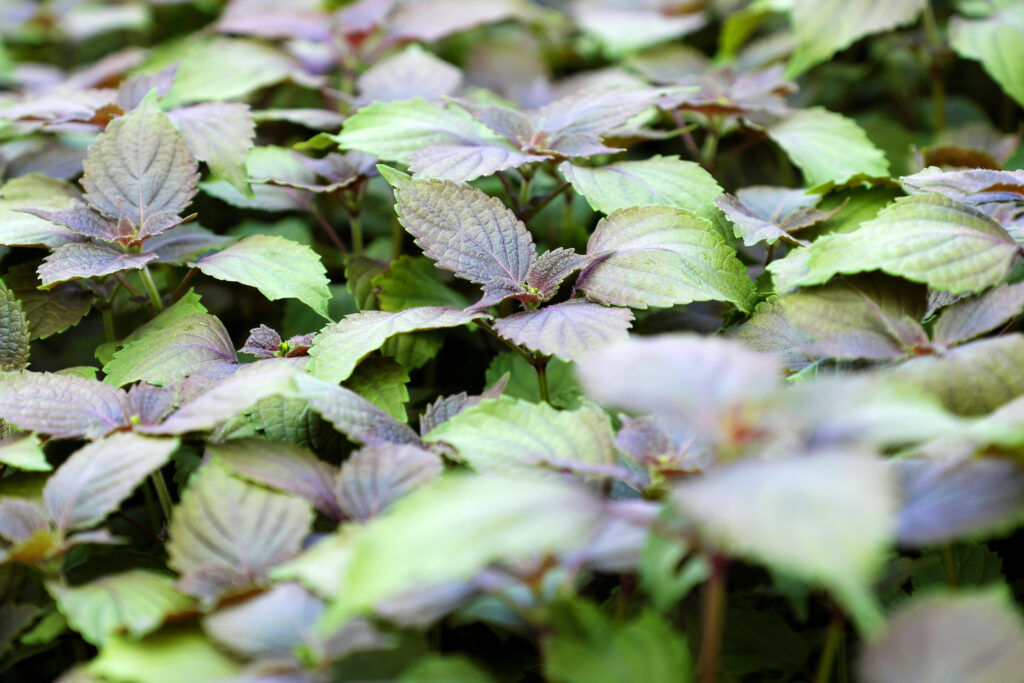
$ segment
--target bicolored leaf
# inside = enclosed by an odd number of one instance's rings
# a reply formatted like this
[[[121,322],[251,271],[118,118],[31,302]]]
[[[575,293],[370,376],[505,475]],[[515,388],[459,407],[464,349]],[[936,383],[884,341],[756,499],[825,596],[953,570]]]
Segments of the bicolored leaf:
[[[30,336],[28,319],[23,310],[21,304],[11,291],[0,280],[0,372],[19,371],[28,366]]]
[[[24,429],[58,438],[97,438],[125,424],[127,420],[127,397],[124,392],[98,381],[60,374],[23,372],[0,374],[0,418]]]
[[[732,302],[743,311],[749,310],[755,287],[734,251],[707,222],[677,208],[648,206],[618,210],[599,222],[588,243],[587,255],[591,262],[578,279],[576,286],[589,297],[603,303],[637,308],[664,307],[695,301],[719,300]]]
[[[1016,370],[1024,361],[1024,334],[1011,334],[1003,336],[984,339],[950,349],[945,354],[921,356],[909,360],[889,371],[900,381],[908,383],[938,397],[950,412],[966,415],[978,415],[987,413],[1007,403],[1024,393],[1024,378]]]
[[[899,608],[889,619],[884,636],[868,644],[861,656],[859,670],[864,683],[932,683],[938,681],[959,681],[975,683],[1019,680],[1024,669],[1024,622],[1012,599],[1000,590],[966,592],[917,598]]]
[[[111,219],[127,218],[139,232],[140,238],[160,231],[152,222],[163,216],[179,215],[189,203],[196,190],[198,175],[196,163],[184,140],[165,114],[161,112],[153,99],[143,101],[138,109],[112,122],[89,151],[83,164],[84,172],[82,184],[86,191],[86,197],[92,206]]]
[[[550,298],[556,294],[561,283],[568,277],[586,265],[586,258],[573,250],[559,247],[541,254],[531,266],[527,274],[527,286],[536,290],[540,297],[545,300]]]
[[[832,217],[843,208],[845,203],[827,211],[814,208],[821,197],[799,190],[762,186],[739,189],[736,196],[725,194],[715,198],[715,203],[735,226],[735,232],[748,247],[763,241],[771,245],[781,239],[800,242],[791,233]]]
[[[677,486],[671,497],[685,518],[695,523],[703,537],[728,555],[748,558],[809,581],[820,582],[834,592],[861,629],[870,633],[882,625],[882,619],[870,590],[892,540],[898,507],[896,488],[883,462],[867,455],[825,454],[770,461],[747,460]]]
[[[488,143],[461,145],[434,145],[414,152],[409,163],[409,168],[417,178],[435,179],[464,182],[491,175],[497,172],[519,167],[532,162],[543,161],[549,157],[533,154],[529,154],[514,150],[496,142]]]
[[[6,181],[0,188],[0,244],[12,246],[20,245],[31,246],[35,245],[55,248],[67,243],[81,241],[81,237],[66,227],[18,210],[28,208],[39,210],[58,211],[70,209],[79,199],[80,194],[70,183],[45,176],[37,172]]]
[[[47,589],[54,598],[62,614],[67,618],[69,625],[89,642],[100,647],[115,634],[125,634],[134,638],[139,638],[157,629],[169,615],[196,609],[193,600],[175,590],[173,577],[141,569],[135,569],[123,573],[106,576],[85,584],[72,586],[54,581],[47,583]]]
[[[176,381],[211,364],[236,363],[235,350],[227,331],[217,317],[207,314],[196,314],[179,318],[166,325],[159,325],[140,337],[127,343],[115,353],[112,360],[104,365],[103,370],[107,376],[104,381],[113,386],[121,386],[141,379],[150,384],[163,385]]]
[[[250,657],[279,657],[290,658],[295,647],[308,643],[314,631],[314,627],[324,610],[323,602],[296,583],[277,584],[270,590],[240,603],[223,607],[203,619],[203,627],[214,639],[236,653]]]
[[[569,360],[574,360],[588,351],[628,339],[628,331],[634,316],[628,308],[610,307],[575,299],[535,310],[522,312],[497,320],[493,328],[503,337],[528,348]]]
[[[42,448],[42,442],[38,436],[28,433],[12,434],[0,438],[0,463],[13,468],[28,471],[49,471],[53,469],[49,463]],[[0,427],[0,434],[5,433]]]
[[[337,478],[335,491],[338,503],[349,518],[361,521],[369,520],[387,510],[399,498],[439,477],[443,470],[443,464],[439,456],[416,446],[391,444],[376,447],[368,446],[352,453],[342,466]]]
[[[1010,268],[1020,248],[1000,225],[970,205],[962,204],[938,195],[920,194],[899,199],[854,232],[825,235],[801,253],[807,270],[793,281],[787,277],[787,284],[803,286],[825,282],[835,274],[877,270],[925,284],[933,289],[958,293],[978,291],[998,283]],[[768,269],[775,275],[779,270],[775,261]]]
[[[48,512],[60,530],[66,531],[91,527],[101,522],[120,505],[150,473],[164,465],[178,445],[177,439],[155,439],[127,432],[115,434],[87,445],[75,452],[48,480],[43,492],[43,501]]]
[[[547,468],[558,470],[574,465],[609,465],[616,461],[609,418],[601,411],[591,406],[572,411],[559,411],[546,404],[503,398],[495,401],[484,401],[459,413],[430,432],[423,438],[429,442],[445,442],[454,447],[464,461],[481,472],[535,472]]]
[[[336,384],[348,378],[359,361],[373,351],[378,349],[392,336],[420,330],[438,329],[459,326],[487,316],[483,313],[465,311],[444,306],[428,306],[408,309],[398,313],[390,313],[382,311],[365,311],[347,316],[337,323],[328,326],[315,338],[309,353],[312,359],[307,370],[316,378]]]
[[[181,133],[192,154],[197,160],[206,162],[213,173],[232,184],[235,188],[244,193],[249,193],[246,164],[247,152],[252,146],[255,133],[255,127],[249,105],[241,103],[207,103],[173,110],[168,115]]]
[[[308,501],[314,508],[335,520],[341,520],[345,517],[335,498],[334,489],[337,468],[319,459],[308,450],[294,444],[251,438],[207,444],[206,452],[221,461],[234,471],[246,478],[267,486],[296,495]]]
[[[903,506],[900,512],[897,539],[902,546],[925,547],[953,540],[1007,531],[1015,526],[1024,516],[1024,471],[1012,461],[993,458],[972,459],[959,461],[918,458],[905,458],[892,461],[892,466],[902,491]]]
[[[21,211],[64,227],[79,235],[114,242],[124,239],[130,240],[135,237],[135,231],[130,222],[110,220],[89,207],[83,202],[76,201],[70,208],[58,211],[50,211],[32,208],[19,209]]]
[[[207,309],[203,306],[198,295],[190,289],[173,304],[169,306],[152,319],[140,325],[126,337],[118,342],[103,345],[98,348],[95,355],[104,364],[110,361],[117,350],[147,336],[154,336],[158,331],[175,325],[182,319],[207,313]]]
[[[296,377],[299,394],[309,403],[310,407],[352,440],[371,446],[378,446],[390,444],[420,444],[419,438],[412,429],[349,389],[305,375],[300,375]]]
[[[722,189],[714,178],[697,163],[682,160],[677,156],[655,156],[641,161],[625,161],[594,168],[579,166],[563,161],[558,170],[588,202],[595,210],[609,214],[619,209],[652,205],[676,207],[710,221],[724,237],[731,236],[732,231],[715,204],[715,199],[722,194]]]
[[[407,385],[410,380],[407,368],[392,358],[378,356],[364,359],[344,383],[346,387],[357,393],[401,422],[405,422],[407,418],[405,405],[409,400]]]
[[[171,520],[167,545],[170,566],[181,574],[180,589],[207,602],[214,602],[223,595],[267,583],[267,570],[297,554],[313,520],[312,510],[306,501],[253,485],[230,475],[219,465],[210,463],[201,467],[192,477]]]
[[[864,36],[890,30],[913,22],[927,3],[927,0],[897,0],[893,2],[878,2],[874,0],[795,0],[792,4],[794,31],[797,42],[796,49],[787,69],[787,78],[794,78],[810,68],[849,46]]]
[[[378,61],[359,77],[356,84],[361,98],[369,102],[387,102],[412,99],[418,97],[428,100],[438,100],[443,96],[452,94],[461,86],[462,74],[458,68],[425,51],[420,45],[412,44],[394,56]]]
[[[308,210],[313,190],[295,189],[317,186],[316,172],[301,160],[301,156],[290,149],[272,145],[251,147],[246,156],[246,170],[248,178],[253,183],[250,187],[251,192],[242,192],[226,179],[211,177],[199,184],[203,192],[236,207],[275,212]],[[287,185],[282,188],[275,185]],[[273,180],[274,185],[268,183]]]
[[[439,267],[450,270],[460,277],[480,284],[499,283],[514,287],[525,281],[529,267],[536,259],[535,247],[531,235],[523,223],[499,200],[469,186],[445,181],[428,181],[409,179],[382,167],[382,174],[395,186],[396,208],[402,225],[416,238],[416,242]]]
[[[40,281],[45,288],[62,282],[78,278],[88,278],[106,275],[126,270],[139,269],[157,258],[155,253],[127,253],[121,250],[96,243],[71,243],[60,246],[45,258],[37,270]]]
[[[998,287],[973,298],[962,300],[944,309],[935,324],[933,334],[935,342],[948,346],[963,343],[1006,323],[1021,313],[1024,308],[1024,284],[1018,283]]]
[[[203,258],[195,264],[200,271],[212,277],[231,282],[236,282],[257,288],[267,299],[297,298],[328,320],[327,305],[331,298],[325,269],[318,256],[311,248],[277,236],[255,235],[246,238],[220,251]]]
[[[1011,3],[1004,3],[1004,7],[982,19],[971,19],[955,16],[949,21],[950,43],[955,52],[964,58],[980,61],[985,70],[1017,103],[1024,105],[1024,44],[1021,39],[1024,34],[1024,9]]]
[[[805,183],[811,187],[832,183],[841,184],[853,177],[861,174],[871,177],[887,177],[889,173],[889,164],[883,152],[873,145],[861,127],[853,120],[819,107],[795,111],[770,123],[765,129],[768,136],[782,148],[798,168],[803,172]]]
[[[908,188],[908,192],[935,192],[954,200],[971,204],[979,204],[991,202],[1021,201],[1024,197],[1024,170],[996,170],[977,168],[946,171],[931,167],[912,175],[903,177],[899,180]]]

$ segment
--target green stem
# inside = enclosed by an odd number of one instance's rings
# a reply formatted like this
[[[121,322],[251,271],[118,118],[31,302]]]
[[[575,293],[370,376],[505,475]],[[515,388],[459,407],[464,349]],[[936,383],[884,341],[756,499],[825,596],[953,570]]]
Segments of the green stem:
[[[112,310],[109,305],[101,309],[105,336],[105,341],[108,343],[114,343],[116,340],[116,335]]]
[[[472,322],[485,331],[495,339],[508,347],[519,355],[531,365],[535,365],[536,361],[533,355],[518,345],[498,334],[490,324],[478,319]]]
[[[160,294],[149,270],[147,265],[144,265],[141,270],[141,278],[154,309],[158,313],[163,310],[163,305]]]
[[[929,67],[932,105],[933,111],[933,127],[936,132],[943,130],[946,126],[946,98],[943,65],[938,55],[944,48],[931,3],[926,3],[922,17],[926,36],[930,48]]]
[[[527,206],[530,200],[532,192],[532,186],[533,176],[524,177],[523,182],[521,183],[519,191],[518,203],[519,207],[523,208]]]
[[[842,613],[836,610],[829,625],[826,636],[825,646],[820,657],[814,681],[816,683],[829,683],[835,666],[836,656],[845,634]]]
[[[547,374],[547,367],[550,357],[544,357],[543,360],[534,360],[532,364],[535,370],[537,377],[540,398],[545,403],[551,404]]]
[[[716,555],[711,558],[712,574],[704,586],[702,608],[702,623],[700,657],[700,683],[715,683],[718,679],[718,672],[725,618],[726,588],[726,558]]]
[[[404,232],[404,228],[396,215],[392,217],[391,246],[391,261],[397,260],[403,254]]]
[[[165,520],[169,522],[172,515],[172,502],[170,494],[162,475],[158,469],[150,475],[150,480],[156,492]]]
[[[513,211],[518,215],[520,211],[520,207],[518,195],[513,190],[510,182],[507,177],[502,171],[499,171],[495,174],[502,184],[508,198],[512,206]]]
[[[364,241],[361,220],[358,214],[350,214],[350,227],[352,239],[352,250],[355,255],[362,255],[364,247]]]
[[[719,140],[719,134],[716,128],[710,126],[706,132],[701,152],[701,165],[710,172],[713,168]]]
[[[571,187],[571,183],[565,182],[535,202],[531,208],[526,212],[522,218],[523,222],[527,222],[534,217],[550,203],[551,201]]]
[[[942,547],[941,551],[942,561],[945,572],[948,587],[954,591],[958,585],[958,573],[951,543],[947,542]]]

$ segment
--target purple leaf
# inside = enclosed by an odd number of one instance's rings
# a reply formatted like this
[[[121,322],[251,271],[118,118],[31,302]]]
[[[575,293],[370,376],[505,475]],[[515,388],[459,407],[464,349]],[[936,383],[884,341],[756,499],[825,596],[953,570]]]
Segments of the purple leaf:
[[[456,91],[462,83],[462,74],[459,69],[424,50],[414,43],[398,54],[378,62],[360,76],[356,84],[362,100],[366,102],[404,100],[419,97],[429,100],[437,100]]]
[[[1006,171],[1002,170],[972,169],[953,171],[942,171],[936,168],[928,168],[918,173],[899,179],[912,192],[932,192],[941,194],[951,199],[972,204],[978,204],[990,202],[1024,201],[1024,170]]]
[[[413,445],[392,445],[372,447],[367,446],[353,453],[343,465],[338,476],[335,490],[337,499],[343,511],[352,519],[365,521],[387,510],[397,499],[414,489],[440,476],[443,466],[441,459],[435,454]]]
[[[178,445],[177,439],[154,439],[127,432],[114,434],[104,439],[89,444],[72,454],[49,479],[43,491],[43,499],[46,509],[61,531],[88,528],[100,523],[128,497],[147,475],[164,465]]]
[[[506,373],[498,381],[479,395],[471,396],[465,392],[437,399],[434,403],[428,405],[420,419],[420,434],[425,435],[464,410],[478,404],[485,399],[497,399],[501,397],[510,380],[510,374]]]
[[[216,640],[236,653],[253,658],[268,658],[279,657],[288,660],[293,656],[293,650],[300,645],[308,644],[315,631],[315,627],[323,611],[323,601],[311,594],[297,583],[278,584],[270,590],[242,602],[223,607],[203,619],[204,629]],[[260,676],[261,681],[272,682]]]
[[[72,243],[60,246],[43,260],[37,271],[42,285],[46,287],[76,278],[87,278],[110,274],[131,269],[139,269],[157,257],[154,253],[128,253],[96,243]]]
[[[440,266],[465,279],[482,284],[497,280],[513,285],[523,282],[530,266],[536,258],[532,237],[522,222],[499,200],[469,186],[445,181],[427,181],[404,178],[394,172],[389,172],[386,177],[396,188],[397,210],[402,223],[428,255]]]
[[[536,310],[517,313],[494,322],[494,328],[502,337],[535,350],[569,360],[574,360],[588,351],[626,340],[633,318],[632,312],[626,308],[608,307],[580,300],[571,300]]]
[[[182,591],[200,597],[204,602],[213,603],[226,594],[244,591],[252,587],[267,584],[267,570],[297,554],[313,520],[313,512],[305,501],[250,484],[230,475],[216,463],[206,463],[192,476],[171,521],[167,546],[170,566],[182,576],[179,586]]]
[[[979,296],[959,301],[944,309],[934,327],[933,334],[935,342],[948,347],[968,341],[1009,321],[1018,315],[1024,308],[1024,282],[1011,285],[1004,285],[993,289]]]
[[[128,408],[128,413],[132,418],[137,417],[139,424],[148,426],[158,424],[174,409],[178,396],[178,386],[157,386],[141,382],[132,386],[127,392]]]
[[[543,161],[549,157],[520,152],[493,144],[482,143],[459,145],[433,145],[413,153],[408,167],[417,177],[462,182],[471,180],[505,170],[518,167],[531,162]]]
[[[725,194],[715,198],[715,203],[735,226],[737,236],[741,237],[745,245],[750,246],[762,241],[770,245],[781,239],[787,239],[807,245],[791,237],[790,233],[830,218],[840,211],[845,203],[829,211],[821,211],[814,208],[821,197],[807,194],[802,190],[761,186],[740,189],[736,196]]]
[[[586,262],[585,258],[578,254],[574,250],[560,247],[544,253],[532,264],[527,274],[527,285],[537,290],[541,298],[546,300],[553,296],[564,279],[584,266]]]
[[[280,351],[283,341],[280,336],[276,331],[262,323],[260,327],[251,329],[249,336],[240,351],[263,359],[270,358],[277,356]]]
[[[72,376],[46,373],[0,373],[0,418],[24,429],[58,438],[96,438],[127,424],[127,398],[124,392],[101,382]]]
[[[249,438],[207,445],[206,452],[222,461],[233,470],[246,478],[267,486],[296,495],[310,502],[313,507],[334,520],[341,522],[345,517],[333,491],[337,468],[320,460],[308,450],[290,443],[269,441],[262,439]]]
[[[17,498],[5,498],[0,501],[0,537],[17,544],[28,540],[38,532],[48,532],[50,528],[49,519],[45,509],[40,504],[33,501]],[[4,557],[0,553],[0,561]]]
[[[26,263],[11,268],[3,278],[20,301],[23,311],[28,318],[32,339],[42,339],[63,331],[76,324],[88,313],[95,298],[94,292],[75,282],[57,285],[47,290],[40,289],[34,263]]]
[[[112,242],[130,241],[135,238],[135,231],[129,223],[106,219],[83,203],[75,202],[72,208],[59,211],[47,211],[29,208],[20,210],[24,212],[66,227],[79,234]]]
[[[309,402],[310,407],[352,440],[371,446],[382,446],[390,444],[403,444],[420,445],[420,439],[412,429],[357,394],[348,389],[304,375],[298,375],[296,381],[300,395]]]
[[[177,63],[155,73],[146,73],[134,75],[128,78],[119,85],[116,97],[116,101],[126,112],[135,109],[142,103],[145,97],[154,88],[158,97],[162,97],[167,94],[173,84],[177,69]]]
[[[1012,461],[993,458],[957,461],[904,458],[892,462],[902,493],[903,507],[899,516],[897,539],[900,544],[912,547],[925,547],[958,539],[1006,531],[1014,527],[1024,516],[1024,472]]]
[[[198,178],[197,165],[182,137],[152,100],[146,100],[133,112],[111,123],[90,150],[84,162],[83,186],[90,204],[111,219],[127,218],[137,229],[141,229],[153,213],[179,214],[187,206],[195,192]]]
[[[253,146],[255,127],[249,105],[242,103],[204,103],[174,110],[169,113],[170,119],[177,127],[195,158],[208,164],[212,172],[225,179],[242,192],[248,193],[248,174],[246,168],[247,151]]]
[[[401,4],[390,19],[389,40],[432,42],[441,38],[482,25],[513,19],[529,20],[537,16],[537,8],[531,4],[520,0],[477,0],[468,4],[459,0],[424,0],[420,2]]]
[[[223,33],[260,36],[265,38],[290,39],[319,42],[328,42],[331,38],[331,24],[326,13],[298,7],[291,9],[288,4],[277,5],[269,4],[231,2],[228,6],[214,28]]]

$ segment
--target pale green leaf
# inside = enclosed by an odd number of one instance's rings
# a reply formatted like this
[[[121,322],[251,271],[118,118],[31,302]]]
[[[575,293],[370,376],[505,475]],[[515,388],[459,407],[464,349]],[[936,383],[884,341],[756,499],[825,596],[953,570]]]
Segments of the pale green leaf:
[[[178,439],[160,439],[147,437],[128,432],[120,432],[86,445],[71,455],[48,480],[43,490],[43,501],[48,513],[62,531],[91,527],[101,522],[129,496],[148,474],[164,465],[178,446]]]
[[[315,339],[309,354],[312,358],[308,370],[314,377],[336,384],[348,378],[359,361],[373,351],[378,349],[392,336],[420,330],[454,327],[471,322],[476,319],[486,317],[485,313],[474,313],[443,306],[429,306],[408,309],[398,313],[379,311],[365,311],[347,316],[337,323],[327,326]]]
[[[12,179],[0,186],[0,244],[13,246],[20,245],[36,245],[54,248],[67,243],[80,241],[81,237],[69,229],[39,217],[16,210],[24,208],[55,211],[70,209],[79,199],[79,192],[68,182],[51,178],[37,173],[33,173]]]
[[[137,569],[104,577],[85,584],[70,586],[62,582],[52,581],[47,583],[47,589],[57,602],[58,607],[68,620],[69,625],[93,645],[101,646],[114,634],[126,634],[134,639],[144,636],[159,627],[168,615],[194,609],[194,601],[173,588],[174,579],[168,575]]]
[[[1024,622],[1011,597],[1001,590],[932,595],[916,599],[903,606],[889,618],[884,636],[868,644],[861,657],[860,672],[864,683],[1018,683],[1024,679]]]
[[[173,304],[162,311],[155,317],[139,326],[131,333],[116,344],[112,343],[101,345],[96,352],[96,357],[105,364],[111,360],[118,349],[148,336],[152,336],[161,330],[177,325],[183,319],[207,313],[207,309],[201,304],[199,295],[191,289]]]
[[[954,16],[950,22],[950,42],[952,47],[961,57],[979,61],[991,77],[1020,105],[1024,107],[1024,7],[1008,5],[1005,9],[998,11],[983,19],[972,20]]]
[[[857,625],[868,633],[880,627],[882,619],[870,590],[882,565],[895,529],[898,502],[895,484],[883,462],[868,455],[823,454],[775,461],[745,461],[677,486],[671,497],[685,519],[695,522],[702,535],[725,553],[765,563],[775,569],[827,586],[850,612]]]
[[[53,469],[47,460],[39,437],[33,434],[24,433],[20,434],[12,434],[5,437],[0,436],[0,463],[12,468],[29,471],[49,471]],[[1,428],[0,435],[5,433]]]
[[[733,302],[744,312],[750,309],[754,295],[754,284],[735,252],[707,222],[677,208],[649,206],[618,210],[600,221],[588,243],[587,255],[591,263],[580,276],[576,286],[589,297],[603,303],[639,308],[664,307],[695,301],[718,300]]]
[[[409,400],[407,385],[410,379],[407,369],[393,359],[382,357],[372,357],[366,359],[357,366],[351,376],[345,381],[344,385],[386,412],[401,422],[407,422],[407,417],[405,405]]]
[[[979,291],[999,282],[1015,260],[1019,247],[999,224],[973,207],[937,195],[919,194],[899,199],[854,232],[826,235],[804,250],[793,252],[800,255],[807,269],[795,278],[786,277],[786,284],[803,286],[823,283],[836,274],[876,270],[926,284],[932,289],[958,293]],[[782,269],[774,262],[768,266],[773,276]]]
[[[252,146],[255,133],[255,126],[248,104],[234,103],[206,103],[174,110],[169,113],[172,122],[177,126],[194,157],[207,163],[211,171],[243,193],[250,194],[246,164],[247,152]]]
[[[181,683],[182,672],[187,672],[190,683],[214,683],[232,678],[242,673],[241,665],[223,653],[195,627],[179,626],[165,629],[141,639],[116,636],[109,639],[100,651],[99,655],[88,664],[88,671],[109,680],[137,683]]]
[[[960,301],[944,309],[935,324],[933,335],[936,342],[948,346],[962,343],[1004,324],[1019,314],[1024,308],[1024,283],[1003,286],[993,289],[977,297]]]
[[[235,350],[227,331],[218,318],[207,314],[194,314],[177,318],[171,324],[160,324],[152,328],[145,334],[121,347],[103,369],[106,374],[105,382],[113,386],[121,386],[139,380],[156,385],[165,385],[181,379],[208,366],[236,362]]]
[[[634,52],[646,47],[693,33],[706,25],[708,19],[703,11],[689,11],[685,13],[665,12],[655,3],[618,3],[596,2],[592,0],[573,3],[573,15],[578,26],[586,33],[597,39],[607,57],[613,58]],[[691,7],[700,8],[699,4]]]
[[[557,469],[575,464],[590,465],[610,465],[616,460],[609,417],[595,407],[586,407],[571,411],[559,411],[545,403],[533,403],[507,398],[497,400],[486,400],[461,412],[437,427],[423,438],[429,442],[443,442],[455,447],[461,459],[481,472],[523,473],[541,471],[545,468]]]
[[[381,310],[395,312],[422,306],[450,306],[454,308],[464,308],[469,305],[469,301],[442,283],[438,275],[438,270],[428,258],[403,255],[392,262],[388,270],[374,277],[372,283]]]
[[[780,146],[803,173],[806,185],[813,187],[828,183],[842,184],[854,176],[861,174],[872,177],[888,177],[889,165],[883,152],[875,147],[859,125],[850,119],[819,107],[796,111],[769,124],[765,129],[768,136]]]
[[[682,160],[677,156],[655,156],[640,161],[623,161],[596,168],[589,168],[564,162],[558,168],[562,174],[595,210],[608,214],[623,208],[652,205],[669,206],[684,210],[709,221],[723,237],[731,238],[732,230],[714,201],[723,191],[714,178],[697,163]]]
[[[251,147],[246,155],[245,168],[248,178],[254,182],[249,193],[243,193],[227,179],[214,177],[200,183],[202,191],[235,207],[265,211],[278,212],[308,209],[311,193],[294,187],[282,187],[269,184],[268,180],[272,179],[283,184],[295,186],[312,185],[316,183],[316,173],[302,162],[293,151],[287,148],[270,145]]]
[[[309,247],[276,236],[256,235],[244,239],[220,251],[202,259],[195,264],[203,273],[221,280],[236,282],[257,288],[267,299],[297,298],[328,320],[327,305],[330,300],[329,281],[326,276],[326,270],[317,254]]]
[[[313,520],[312,510],[307,502],[296,497],[273,492],[231,476],[220,465],[209,463],[200,468],[192,477],[171,520],[167,545],[170,567],[182,575],[180,588],[211,603],[227,593],[268,584],[267,571],[274,565],[289,559],[297,554]]]
[[[864,36],[890,30],[913,22],[927,4],[926,0],[796,0],[792,9],[794,31],[797,42],[796,49],[787,70],[787,78],[794,78],[813,66],[826,60],[837,52],[846,48]]]

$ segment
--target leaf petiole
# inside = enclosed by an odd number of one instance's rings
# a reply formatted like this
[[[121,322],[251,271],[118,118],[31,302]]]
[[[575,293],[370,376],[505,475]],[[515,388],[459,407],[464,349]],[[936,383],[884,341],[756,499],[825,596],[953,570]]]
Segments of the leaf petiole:
[[[142,281],[155,311],[158,313],[163,310],[163,305],[160,294],[149,270],[147,265],[144,265],[140,271]]]

